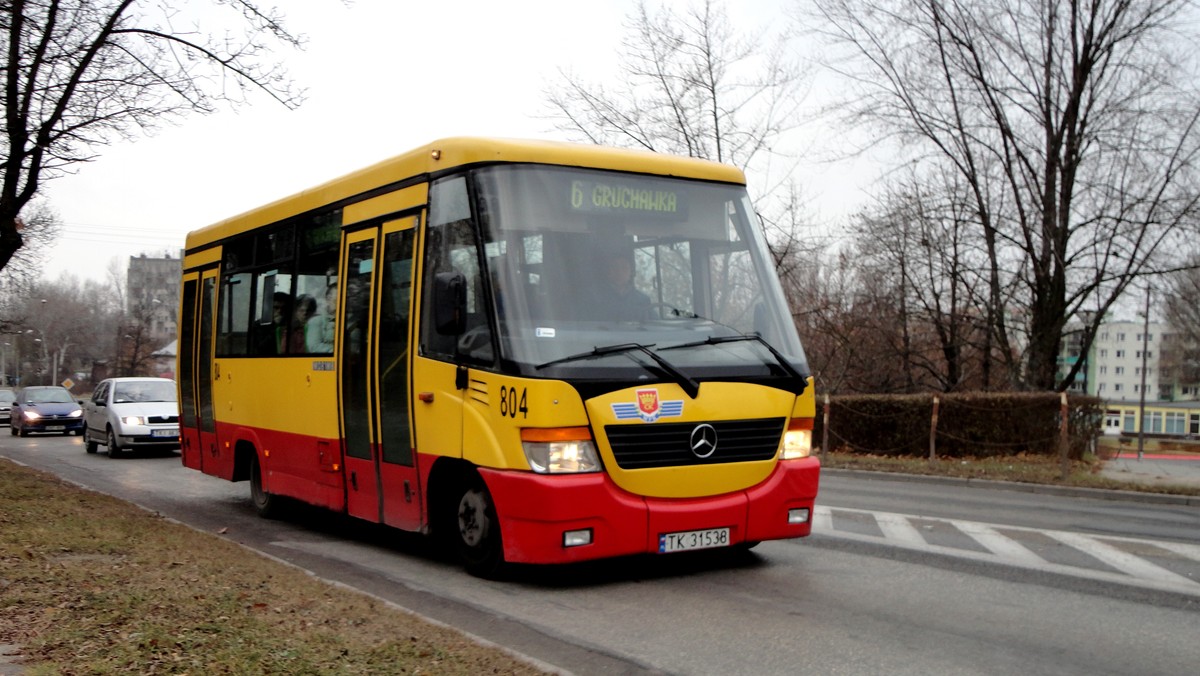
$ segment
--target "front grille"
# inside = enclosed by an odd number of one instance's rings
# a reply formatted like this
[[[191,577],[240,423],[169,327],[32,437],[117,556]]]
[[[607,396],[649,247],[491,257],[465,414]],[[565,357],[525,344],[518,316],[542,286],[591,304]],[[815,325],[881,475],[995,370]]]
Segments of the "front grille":
[[[763,419],[709,422],[717,434],[717,449],[707,458],[697,457],[691,450],[691,435],[700,422],[632,425],[609,425],[604,428],[618,466],[623,469],[640,469],[662,467],[715,464],[767,460],[774,456],[779,446],[786,421],[784,417]]]
[[[155,424],[178,423],[178,415],[173,415],[169,416],[147,416],[147,424]]]

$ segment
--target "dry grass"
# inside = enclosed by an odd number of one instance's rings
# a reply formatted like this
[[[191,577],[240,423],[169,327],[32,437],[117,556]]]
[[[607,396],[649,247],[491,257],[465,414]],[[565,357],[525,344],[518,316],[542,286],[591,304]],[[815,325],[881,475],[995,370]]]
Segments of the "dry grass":
[[[450,629],[434,626],[374,599],[334,587],[212,535],[195,531],[120,501],[61,482],[54,477],[0,460],[0,644],[21,645],[26,674],[207,674],[214,673],[365,674],[398,673],[479,674],[483,673],[530,674],[541,672],[496,649],[487,648]]]

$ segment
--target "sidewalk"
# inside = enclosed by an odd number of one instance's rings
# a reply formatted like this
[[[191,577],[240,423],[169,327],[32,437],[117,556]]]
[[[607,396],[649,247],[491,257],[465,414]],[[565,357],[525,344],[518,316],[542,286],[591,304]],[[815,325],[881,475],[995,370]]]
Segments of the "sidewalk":
[[[1106,477],[1118,480],[1154,485],[1172,484],[1177,485],[1200,486],[1200,454],[1182,454],[1144,453],[1139,460],[1136,452],[1123,449],[1104,463],[1101,474]]]

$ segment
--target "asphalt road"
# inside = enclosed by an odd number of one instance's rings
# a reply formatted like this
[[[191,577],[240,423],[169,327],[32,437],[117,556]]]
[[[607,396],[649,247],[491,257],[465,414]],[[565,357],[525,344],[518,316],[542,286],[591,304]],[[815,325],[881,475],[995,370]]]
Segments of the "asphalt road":
[[[1196,507],[1080,498],[831,474],[823,483],[815,534],[804,540],[764,543],[750,553],[721,552],[623,559],[567,567],[518,569],[508,582],[486,582],[471,578],[433,551],[423,539],[305,508],[283,521],[263,521],[252,514],[246,484],[231,484],[181,467],[177,456],[109,460],[105,454],[86,455],[78,438],[51,437],[22,439],[2,435],[1,455],[144,507],[365,592],[510,649],[563,672],[586,674],[676,673],[681,674],[932,674],[1192,674],[1200,660],[1200,541],[1200,511]]]

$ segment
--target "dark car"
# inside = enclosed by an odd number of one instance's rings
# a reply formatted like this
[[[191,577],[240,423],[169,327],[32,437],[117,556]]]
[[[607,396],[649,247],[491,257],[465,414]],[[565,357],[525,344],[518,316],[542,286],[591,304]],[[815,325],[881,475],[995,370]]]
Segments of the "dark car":
[[[0,423],[9,424],[11,419],[11,409],[16,397],[15,392],[10,388],[0,389]]]
[[[11,434],[25,436],[32,432],[71,434],[81,435],[84,426],[83,409],[67,389],[57,386],[30,386],[20,389],[11,410]]]

